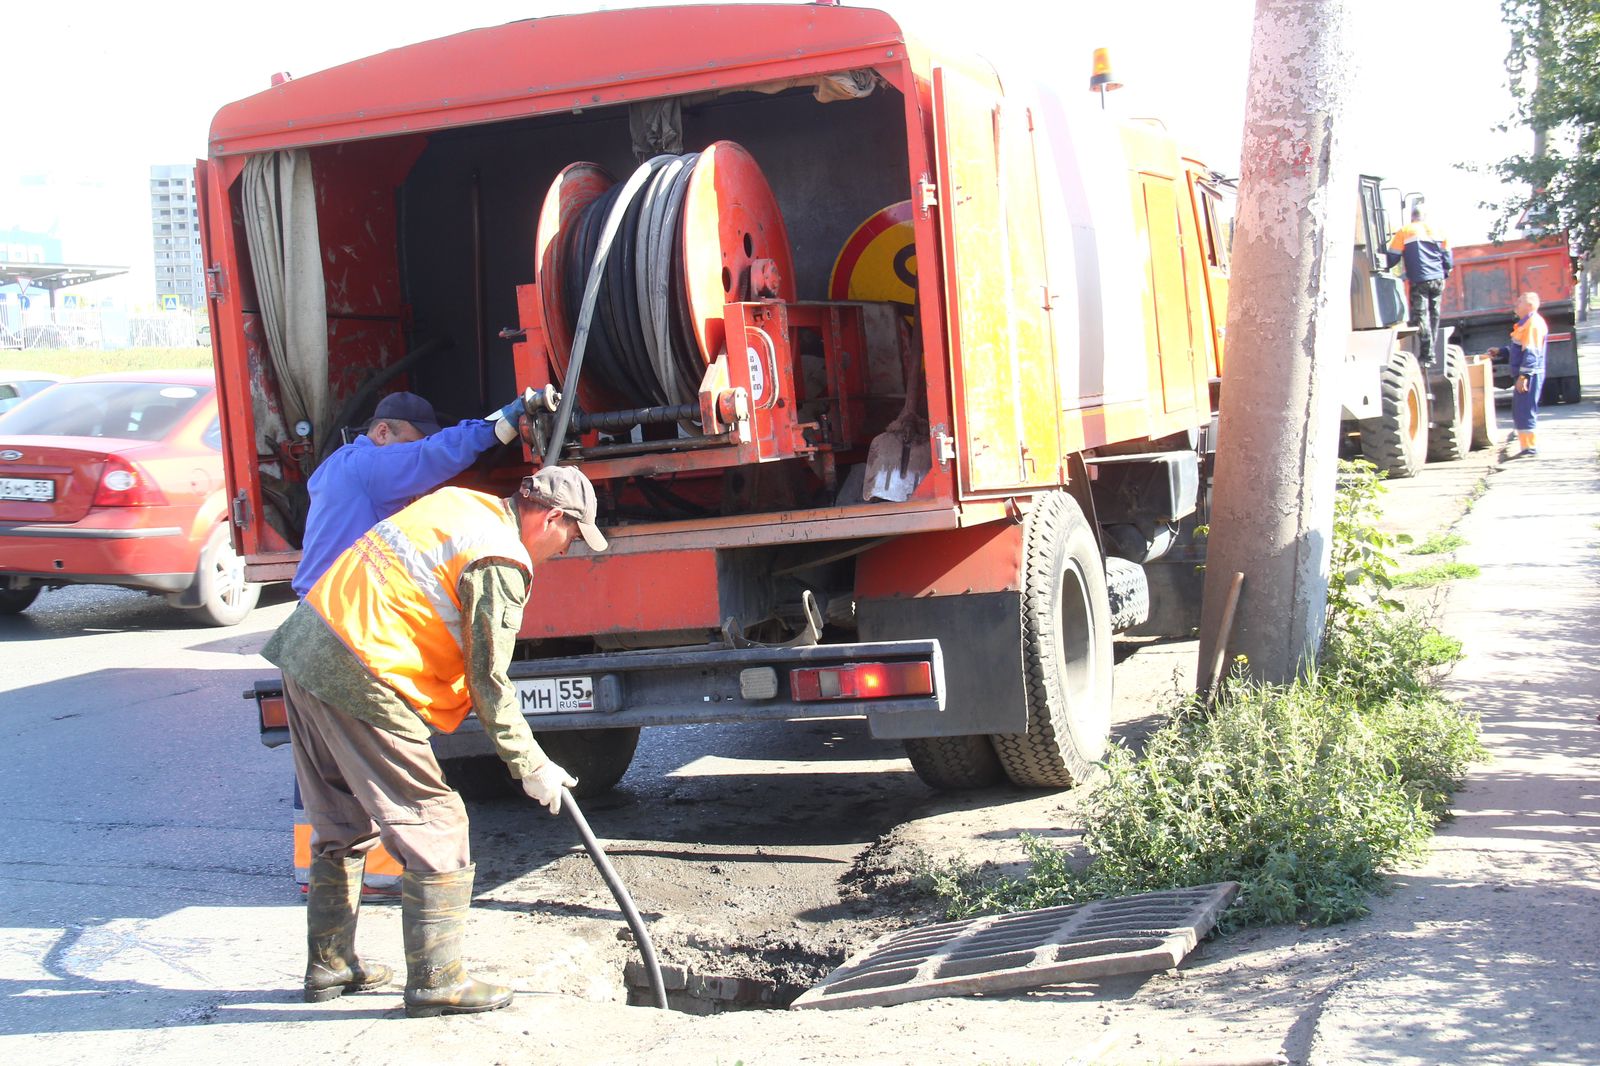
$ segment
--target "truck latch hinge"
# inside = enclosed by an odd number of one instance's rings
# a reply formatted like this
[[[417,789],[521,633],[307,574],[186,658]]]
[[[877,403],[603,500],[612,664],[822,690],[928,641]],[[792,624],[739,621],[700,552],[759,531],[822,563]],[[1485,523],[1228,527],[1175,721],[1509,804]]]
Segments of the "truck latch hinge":
[[[232,502],[231,513],[232,521],[237,528],[243,530],[249,527],[251,514],[248,493],[244,490],[240,490]]]
[[[954,438],[947,433],[936,433],[934,439],[938,460],[941,466],[947,466],[955,457],[956,452]]]
[[[924,215],[930,209],[938,205],[937,187],[934,182],[925,177],[919,182],[920,207]]]
[[[206,268],[205,273],[207,277],[207,298],[220,303],[225,300],[225,288],[222,281],[223,272],[220,263],[214,262],[210,267]]]

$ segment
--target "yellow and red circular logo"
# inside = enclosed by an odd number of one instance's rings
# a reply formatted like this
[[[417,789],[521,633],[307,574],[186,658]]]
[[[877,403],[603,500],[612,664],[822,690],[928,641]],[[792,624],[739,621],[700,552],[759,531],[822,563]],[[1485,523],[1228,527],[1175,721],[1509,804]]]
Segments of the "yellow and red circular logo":
[[[916,295],[917,272],[911,200],[905,200],[885,207],[871,215],[852,233],[835,262],[830,278],[829,297],[833,300],[877,301],[895,303],[907,317],[912,314]]]

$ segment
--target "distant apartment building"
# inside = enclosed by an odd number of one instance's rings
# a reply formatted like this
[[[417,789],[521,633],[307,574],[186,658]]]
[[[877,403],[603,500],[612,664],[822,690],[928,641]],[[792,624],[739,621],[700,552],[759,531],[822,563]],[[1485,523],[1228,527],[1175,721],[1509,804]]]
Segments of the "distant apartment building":
[[[186,310],[203,309],[204,278],[198,216],[192,165],[158,165],[150,167],[150,202],[154,258],[155,298],[158,306],[170,306],[174,297],[179,307]]]

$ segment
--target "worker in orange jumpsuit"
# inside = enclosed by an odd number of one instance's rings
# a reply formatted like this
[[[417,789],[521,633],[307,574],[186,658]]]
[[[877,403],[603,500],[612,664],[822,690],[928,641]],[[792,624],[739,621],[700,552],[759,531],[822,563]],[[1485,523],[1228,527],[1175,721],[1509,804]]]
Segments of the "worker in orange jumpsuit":
[[[1519,443],[1518,457],[1534,458],[1538,456],[1536,441],[1540,395],[1545,375],[1545,358],[1549,332],[1547,323],[1538,312],[1540,299],[1537,293],[1525,292],[1518,297],[1514,309],[1519,318],[1511,332],[1511,344],[1491,350],[1491,357],[1508,359],[1514,380],[1512,402],[1513,421]]]

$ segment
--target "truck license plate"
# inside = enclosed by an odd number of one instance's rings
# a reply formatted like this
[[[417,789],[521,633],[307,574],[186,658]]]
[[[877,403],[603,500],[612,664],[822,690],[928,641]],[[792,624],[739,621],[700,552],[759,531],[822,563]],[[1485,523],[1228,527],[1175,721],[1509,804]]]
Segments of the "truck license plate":
[[[552,714],[594,711],[592,678],[588,676],[567,677],[517,680],[516,685],[520,694],[521,711],[525,714]]]
[[[49,502],[55,499],[55,484],[51,479],[0,478],[0,499],[11,500]]]

